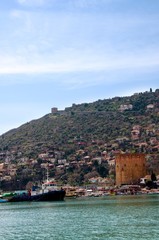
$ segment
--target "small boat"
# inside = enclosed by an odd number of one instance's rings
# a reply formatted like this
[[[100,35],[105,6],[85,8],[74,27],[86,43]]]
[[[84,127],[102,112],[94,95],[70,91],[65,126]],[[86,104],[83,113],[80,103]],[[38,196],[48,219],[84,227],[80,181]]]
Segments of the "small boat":
[[[7,202],[7,199],[4,199],[0,198],[0,203],[3,203]]]
[[[110,196],[115,196],[115,192],[111,192],[113,193],[110,193]]]
[[[55,181],[54,180],[50,181],[47,180],[44,184],[43,182],[41,189],[40,190],[38,186],[33,186],[33,187],[32,191],[27,191],[29,192],[23,191],[20,193],[16,192],[16,194],[10,198],[9,197],[8,202],[16,202],[33,201],[59,201],[64,200],[65,194],[65,190],[61,188],[60,190],[57,189],[57,185]]]
[[[16,196],[16,193],[8,192],[10,193],[5,193],[0,196],[0,202],[8,202],[9,198],[10,200],[15,194]]]
[[[77,198],[76,192],[75,194],[76,189],[72,187],[68,187],[66,188],[65,189],[66,193],[65,198],[68,199],[73,199]]]
[[[68,199],[73,199],[77,198],[76,194],[70,193],[66,193],[65,198]]]

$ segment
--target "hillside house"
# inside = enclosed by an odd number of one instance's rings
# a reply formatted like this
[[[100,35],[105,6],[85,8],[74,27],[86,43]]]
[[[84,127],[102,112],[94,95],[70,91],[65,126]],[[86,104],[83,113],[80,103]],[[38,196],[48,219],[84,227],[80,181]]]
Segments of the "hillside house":
[[[88,178],[89,182],[94,183],[98,183],[102,181],[104,179],[101,177],[93,177],[89,179]]]
[[[67,161],[66,159],[60,159],[62,160],[58,160],[58,165],[63,165],[61,164],[65,165]]]
[[[29,160],[30,164],[34,165],[38,163],[39,162],[35,159],[31,159]]]
[[[71,163],[70,161],[70,166],[75,166],[79,163],[76,161],[72,161]]]
[[[85,163],[90,161],[91,157],[89,156],[85,156],[84,159]]]
[[[111,157],[107,157],[106,160],[107,163],[111,160],[113,159]]]
[[[47,160],[49,158],[49,154],[47,153],[41,153],[43,154],[39,154],[38,157],[39,159],[43,160]]]
[[[111,156],[114,156],[123,152],[119,149],[120,150],[112,150],[111,152]]]
[[[13,178],[10,176],[4,175],[6,176],[2,177],[2,180],[7,181],[9,181]]]
[[[135,129],[131,131],[131,134],[132,140],[138,140],[140,136],[140,130]]]
[[[57,172],[58,172],[65,169],[64,165],[58,165],[56,168]]]
[[[110,167],[114,167],[115,165],[115,159],[111,160],[108,162],[108,164]]]
[[[55,158],[49,158],[49,162],[52,162],[50,163],[55,164],[56,160]]]
[[[3,163],[1,163],[0,166],[0,170],[3,169],[4,169],[5,164]]]
[[[6,153],[2,152],[0,154],[0,159],[3,159],[6,155]]]
[[[20,159],[21,163],[25,163],[29,161],[27,160],[30,158],[26,157],[24,157]]]
[[[119,144],[123,143],[127,141],[128,141],[130,140],[126,137],[120,137],[122,138],[117,138],[116,140]],[[112,146],[113,148],[113,145]]]
[[[39,166],[42,168],[46,168],[45,169],[49,166],[48,165],[47,163],[43,163]]]
[[[135,147],[140,148],[145,148],[149,145],[148,144],[144,142],[142,143],[134,144]]]
[[[118,149],[119,147],[119,143],[113,143],[112,146],[112,148]],[[127,137],[126,141],[130,140],[128,139]]]
[[[147,105],[147,110],[153,110],[154,108],[154,104],[151,104]]]
[[[81,156],[85,154],[85,151],[81,149],[80,149],[76,151],[76,154],[82,155]]]
[[[132,104],[127,104],[129,105],[120,105],[119,111],[132,110],[133,106]]]
[[[63,152],[56,151],[54,152],[55,156],[55,159],[59,160],[57,159],[62,159],[64,154]]]
[[[107,157],[107,151],[103,151],[101,154],[101,157],[104,158],[105,161]]]
[[[15,168],[13,168],[9,170],[9,175],[11,176],[15,176],[17,173],[17,169]]]
[[[17,155],[18,157],[22,156],[22,152],[18,152]]]
[[[151,137],[150,140],[150,144],[153,145],[158,145],[158,142],[156,137]]]
[[[7,155],[9,156],[6,156],[4,161],[6,162],[4,163],[9,163],[15,160],[15,157],[11,155]]]
[[[155,129],[146,129],[146,135],[153,135],[155,133]]]
[[[79,164],[79,166],[84,166],[85,165],[85,161],[83,160],[82,160],[78,162]]]
[[[152,151],[155,152],[159,151],[159,145],[155,145],[157,146],[152,147]]]
[[[8,170],[6,169],[0,169],[0,174],[2,174],[2,176],[3,176],[8,173]]]
[[[87,166],[92,166],[93,164],[93,162],[91,161],[87,163]]]
[[[141,126],[139,125],[134,125],[133,128],[133,130],[136,130],[141,131]]]

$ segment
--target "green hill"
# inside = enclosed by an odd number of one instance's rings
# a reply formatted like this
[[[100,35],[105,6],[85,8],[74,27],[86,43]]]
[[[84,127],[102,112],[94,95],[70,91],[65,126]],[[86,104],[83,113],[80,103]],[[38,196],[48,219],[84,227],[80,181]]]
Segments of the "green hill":
[[[117,97],[110,99],[99,100],[93,103],[73,104],[72,107],[67,108],[63,111],[59,111],[53,114],[49,114],[37,120],[34,120],[8,132],[0,137],[0,148],[1,154],[0,161],[4,162],[6,158],[6,153],[14,152],[14,156],[12,160],[7,160],[14,164],[18,164],[22,156],[25,157],[37,159],[39,164],[43,163],[39,158],[40,153],[52,152],[52,156],[57,160],[55,166],[57,166],[59,158],[66,159],[68,163],[75,161],[80,162],[85,156],[89,155],[91,159],[97,157],[101,157],[102,151],[107,151],[108,156],[113,159],[113,151],[118,151],[145,152],[150,158],[148,165],[151,170],[154,167],[158,166],[158,157],[159,149],[155,146],[159,145],[159,90],[147,92],[132,95],[129,97]],[[67,174],[66,181],[68,180],[68,174],[79,174],[79,172],[69,166],[58,176],[56,169],[55,167],[51,174],[58,178]],[[133,139],[132,132],[134,125],[139,125],[140,131],[137,139]],[[92,168],[82,173],[85,175],[92,171]],[[99,175],[103,175],[94,166],[93,171],[97,171]],[[83,150],[83,155],[78,154],[79,150]],[[61,153],[60,157],[55,156],[57,152]],[[73,172],[67,173],[67,169]],[[150,143],[154,141],[156,143]],[[41,172],[36,171],[40,174]]]
[[[32,147],[41,145],[45,146],[54,145],[62,148],[69,143],[72,139],[82,137],[86,141],[90,141],[94,139],[98,139],[106,141],[112,141],[119,137],[125,136],[129,138],[133,125],[139,124],[143,128],[147,127],[151,124],[156,124],[155,128],[157,129],[159,121],[158,108],[159,110],[159,91],[154,92],[148,92],[142,93],[128,97],[116,97],[111,99],[99,100],[93,103],[88,103],[77,105],[74,104],[72,107],[68,108],[61,115],[60,113],[54,114],[48,114],[40,119],[29,122],[16,129],[14,129],[1,136],[0,145],[1,150],[10,150],[14,147],[27,150]],[[119,111],[120,105],[133,104],[133,109],[131,110]],[[147,111],[147,104],[154,104],[154,109],[151,111]]]

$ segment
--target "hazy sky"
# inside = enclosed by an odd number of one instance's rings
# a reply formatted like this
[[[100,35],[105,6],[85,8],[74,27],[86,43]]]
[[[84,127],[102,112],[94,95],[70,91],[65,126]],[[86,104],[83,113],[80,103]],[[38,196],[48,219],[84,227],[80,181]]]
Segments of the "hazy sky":
[[[136,92],[142,92],[151,89],[155,90],[159,85],[159,0],[0,0],[0,102],[0,134],[17,127],[33,119],[37,119],[50,112],[51,108],[55,106],[61,109],[72,105],[72,103],[78,103],[91,102],[100,99],[130,95]]]

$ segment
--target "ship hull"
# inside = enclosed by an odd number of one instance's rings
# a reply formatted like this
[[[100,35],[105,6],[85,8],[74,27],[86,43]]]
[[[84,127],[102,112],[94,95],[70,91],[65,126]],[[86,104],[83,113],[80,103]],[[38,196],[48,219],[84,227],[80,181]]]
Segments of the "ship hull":
[[[65,195],[65,191],[64,190],[61,190],[57,191],[51,191],[47,193],[39,194],[31,196],[25,195],[16,195],[9,199],[8,202],[19,202],[30,201],[28,202],[33,201],[60,201],[64,200]]]

